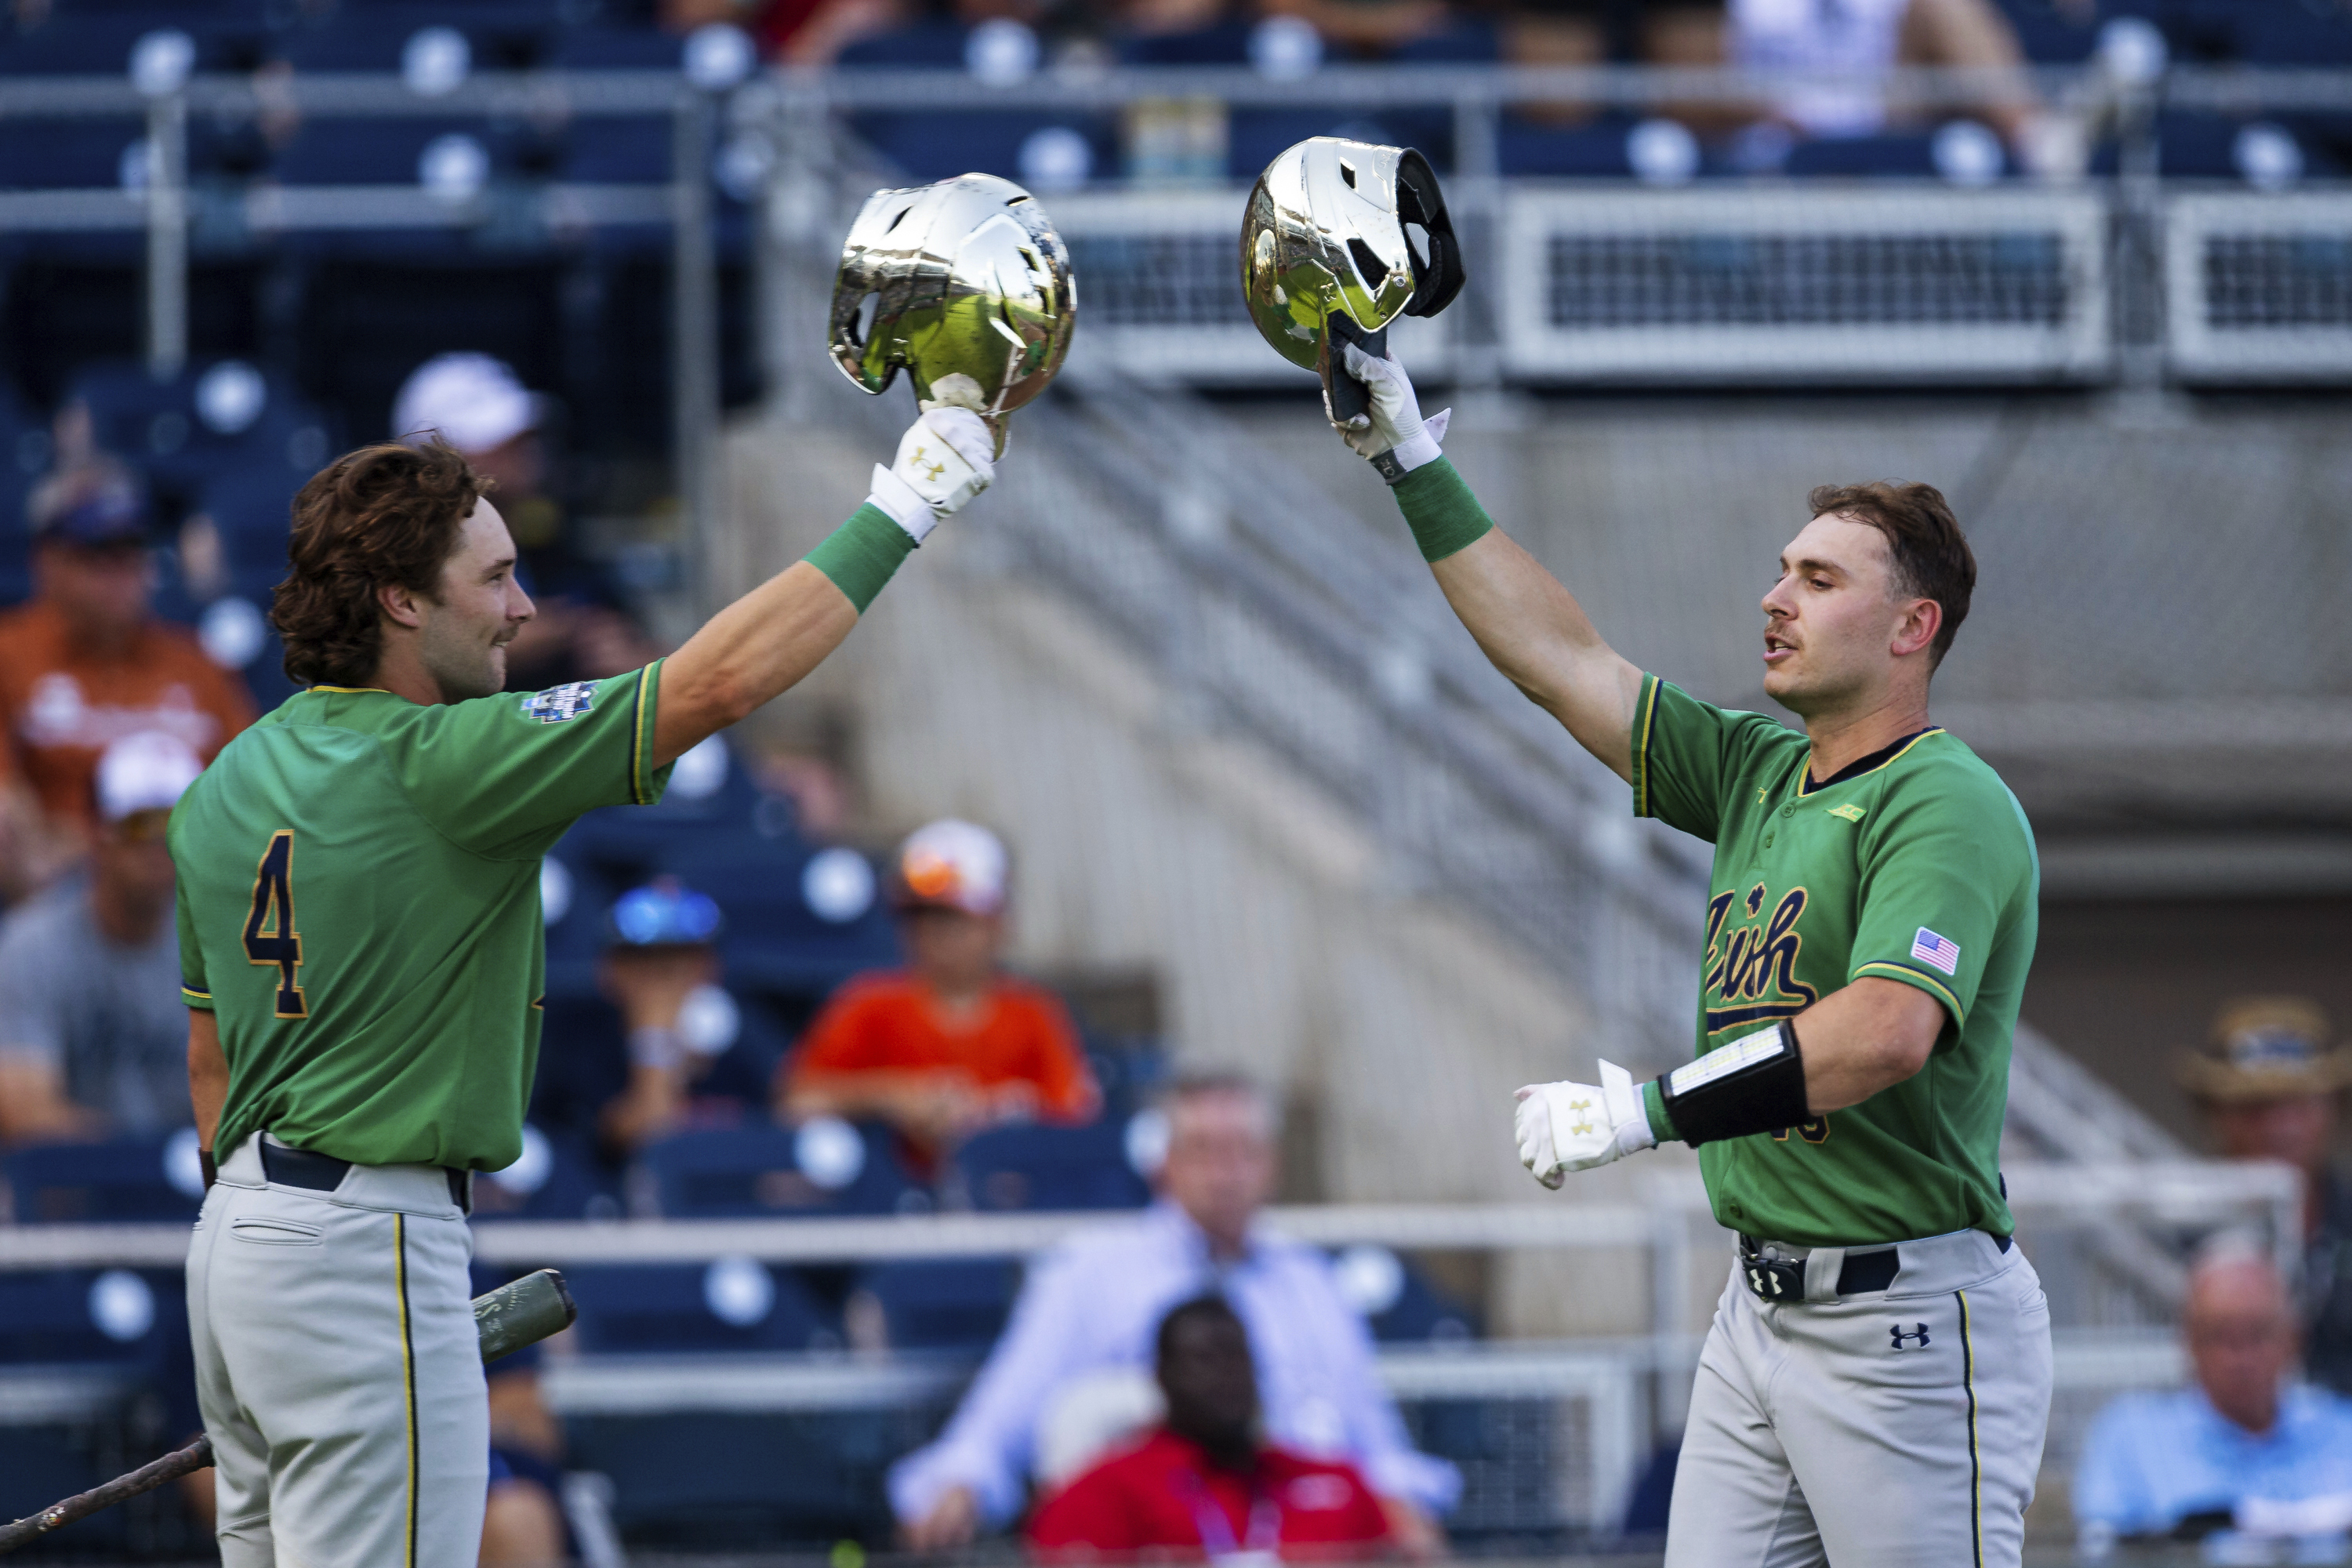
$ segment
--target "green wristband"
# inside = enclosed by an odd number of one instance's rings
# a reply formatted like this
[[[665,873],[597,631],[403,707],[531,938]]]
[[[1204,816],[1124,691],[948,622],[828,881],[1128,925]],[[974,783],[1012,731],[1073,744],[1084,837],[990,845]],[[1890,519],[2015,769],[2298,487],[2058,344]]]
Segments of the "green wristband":
[[[873,504],[864,505],[804,558],[842,590],[861,616],[916,545],[915,541],[894,519]]]
[[[1642,1094],[1646,1115],[1654,1136],[1660,1144],[1679,1140],[1680,1134],[1675,1128],[1664,1103],[1658,1081],[1654,1079],[1643,1086]]]
[[[1425,561],[1433,564],[1475,542],[1495,527],[1475,496],[1447,458],[1441,458],[1412,470],[1391,488]]]

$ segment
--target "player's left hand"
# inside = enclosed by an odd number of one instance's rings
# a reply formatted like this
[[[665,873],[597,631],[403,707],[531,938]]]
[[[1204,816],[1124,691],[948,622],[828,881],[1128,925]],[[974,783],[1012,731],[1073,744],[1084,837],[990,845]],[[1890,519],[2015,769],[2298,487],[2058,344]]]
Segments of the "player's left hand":
[[[960,407],[935,406],[926,409],[902,437],[892,467],[876,466],[868,501],[892,517],[919,543],[938,522],[957,510],[992,482],[994,439],[984,421],[976,414]]]
[[[1440,445],[1450,424],[1451,408],[1423,419],[1412,384],[1392,350],[1382,359],[1374,359],[1355,343],[1347,344],[1344,363],[1349,373],[1366,384],[1370,395],[1370,413],[1357,417],[1353,428],[1341,432],[1349,447],[1369,460],[1393,452],[1399,468],[1408,472],[1441,457]]]
[[[1517,1091],[1516,1132],[1520,1161],[1545,1187],[1558,1189],[1569,1172],[1595,1168],[1655,1144],[1643,1097],[1627,1070],[1603,1059],[1598,1063],[1601,1083],[1599,1087],[1570,1081],[1523,1087]]]

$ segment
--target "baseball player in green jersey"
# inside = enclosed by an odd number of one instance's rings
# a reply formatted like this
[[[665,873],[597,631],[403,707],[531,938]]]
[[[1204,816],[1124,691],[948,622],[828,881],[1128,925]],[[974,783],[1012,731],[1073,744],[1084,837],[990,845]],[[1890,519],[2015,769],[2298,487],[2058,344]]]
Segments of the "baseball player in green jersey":
[[[531,616],[506,526],[462,456],[436,441],[354,451],[313,478],[295,500],[289,572],[272,609],[299,692],[231,743],[181,799],[171,822],[194,1103],[213,1182],[192,1240],[186,1280],[202,1410],[216,1455],[217,1541],[227,1568],[456,1568],[477,1561],[489,1454],[485,1381],[468,1297],[470,1174],[515,1161],[539,1044],[544,955],[538,882],[543,853],[588,809],[658,799],[676,757],[794,684],[839,644],[906,554],[992,478],[991,432],[970,412],[933,408],[910,429],[865,505],[810,556],[718,614],[673,656],[621,677],[505,695],[505,647]]]
[[[2038,868],[2029,824],[1993,770],[1928,719],[1928,682],[1969,607],[1975,561],[1944,499],[1928,486],[1878,483],[1818,489],[1762,602],[1764,689],[1806,726],[1710,707],[1615,655],[1564,586],[1494,525],[1437,446],[1444,416],[1424,422],[1402,366],[1349,348],[1348,367],[1370,384],[1373,410],[1345,436],[1386,478],[1444,593],[1494,664],[1632,786],[1634,808],[1715,844],[1694,1060],[1644,1086],[1603,1060],[1595,1084],[1565,1081],[1519,1089],[1516,1131],[1521,1160],[1545,1185],[1671,1139],[1696,1145],[1716,1217],[1738,1236],[1738,1254],[1698,1366],[1670,1510],[1669,1567],[2018,1563],[2052,1392],[2047,1301],[2011,1234],[1998,1163],[2012,1031],[2035,940]]]

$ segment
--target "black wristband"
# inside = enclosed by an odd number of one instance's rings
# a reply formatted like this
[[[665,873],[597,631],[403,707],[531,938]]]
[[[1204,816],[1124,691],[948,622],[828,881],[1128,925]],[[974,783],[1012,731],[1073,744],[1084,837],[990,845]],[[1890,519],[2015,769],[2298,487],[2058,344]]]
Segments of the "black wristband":
[[[213,1153],[209,1151],[199,1149],[198,1155],[204,1188],[208,1191],[215,1185],[217,1176],[217,1167]]]
[[[1392,488],[1403,479],[1408,472],[1395,454],[1394,449],[1391,448],[1372,456],[1370,460],[1385,483]]]
[[[1657,1080],[1663,1104],[1675,1131],[1689,1146],[1778,1131],[1801,1123],[1811,1117],[1801,1052],[1792,1020],[1781,1020],[1770,1028],[1754,1033],[1695,1060]]]

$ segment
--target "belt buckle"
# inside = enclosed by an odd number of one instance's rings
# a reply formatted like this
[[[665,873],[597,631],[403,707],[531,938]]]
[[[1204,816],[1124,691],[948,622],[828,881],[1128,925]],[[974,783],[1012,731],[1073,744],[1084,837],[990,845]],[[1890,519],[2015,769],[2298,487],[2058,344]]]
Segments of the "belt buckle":
[[[1767,1303],[1802,1302],[1806,1294],[1806,1262],[1801,1259],[1783,1259],[1757,1255],[1744,1255],[1740,1261],[1744,1280],[1750,1292]]]

